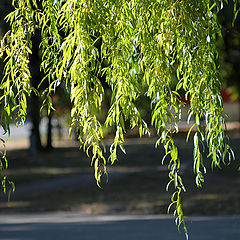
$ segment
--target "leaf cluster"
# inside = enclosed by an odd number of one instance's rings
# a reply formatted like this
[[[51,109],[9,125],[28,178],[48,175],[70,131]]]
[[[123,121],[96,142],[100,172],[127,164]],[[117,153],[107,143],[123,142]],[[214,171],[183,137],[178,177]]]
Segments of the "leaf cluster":
[[[141,96],[148,97],[152,114],[151,125],[155,127],[159,137],[156,146],[164,144],[166,156],[170,156],[169,167],[169,185],[173,183],[175,189],[171,199],[175,209],[176,219],[179,225],[184,222],[181,204],[181,193],[185,190],[180,173],[180,161],[177,147],[172,134],[178,132],[178,124],[184,104],[180,99],[180,93],[184,93],[186,99],[190,98],[190,107],[188,120],[193,119],[195,123],[189,130],[189,135],[194,125],[198,128],[194,136],[193,168],[197,186],[201,186],[204,179],[205,168],[201,148],[202,143],[206,144],[213,166],[220,166],[228,153],[230,159],[232,155],[224,130],[223,106],[220,91],[219,69],[217,63],[218,53],[216,49],[216,39],[221,37],[221,27],[216,16],[226,1],[156,0],[48,0],[27,0],[25,1],[13,1],[14,11],[5,18],[11,24],[11,29],[2,39],[0,53],[5,59],[4,77],[0,87],[2,94],[0,98],[1,110],[1,124],[5,130],[9,132],[9,123],[14,111],[17,115],[17,122],[24,122],[26,116],[27,98],[32,91],[37,92],[31,85],[32,80],[29,69],[29,55],[31,55],[31,38],[38,28],[41,32],[41,40],[40,49],[42,58],[41,69],[46,73],[41,83],[48,82],[44,92],[46,96],[43,106],[47,106],[49,111],[52,107],[51,97],[60,83],[65,83],[73,105],[71,112],[72,122],[70,129],[76,124],[79,132],[79,139],[87,153],[92,159],[95,171],[95,177],[100,187],[101,175],[107,173],[106,166],[108,161],[112,164],[116,161],[118,148],[124,150],[124,135],[127,121],[132,128],[138,127],[140,136],[149,133],[148,125],[143,119],[136,103]],[[104,156],[103,129],[106,125],[116,129],[108,160]],[[111,104],[104,123],[98,119],[97,114],[102,111],[106,90],[104,84],[111,90]],[[235,19],[239,11],[235,7]],[[235,0],[236,7],[239,1]]]

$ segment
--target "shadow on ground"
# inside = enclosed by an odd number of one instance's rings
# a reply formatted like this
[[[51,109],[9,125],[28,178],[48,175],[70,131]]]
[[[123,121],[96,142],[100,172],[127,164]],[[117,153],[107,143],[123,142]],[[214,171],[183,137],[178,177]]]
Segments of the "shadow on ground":
[[[8,152],[9,169],[6,173],[9,178],[14,181],[16,185],[16,189],[15,193],[11,195],[11,201],[7,203],[7,196],[1,195],[0,212],[37,212],[62,210],[67,211],[77,211],[81,213],[122,213],[153,214],[165,214],[170,201],[170,196],[174,189],[170,187],[169,192],[166,192],[165,188],[168,181],[168,175],[167,166],[162,166],[161,162],[164,152],[162,148],[154,149],[154,139],[140,141],[135,139],[130,139],[126,145],[126,155],[119,151],[119,161],[113,166],[109,166],[109,181],[107,184],[104,176],[102,180],[102,188],[97,187],[94,178],[94,173],[89,161],[85,154],[77,147],[68,146],[54,149],[50,152],[31,157],[27,150],[13,150]],[[186,144],[183,138],[176,139],[182,161],[182,166],[181,171],[187,192],[183,194],[183,207],[186,215],[204,214],[211,215],[219,215],[240,214],[240,195],[238,191],[240,184],[240,177],[236,169],[238,164],[239,155],[238,146],[240,138],[234,135],[231,140],[232,146],[236,155],[236,161],[228,168],[224,168],[222,172],[218,171],[212,172],[210,168],[205,176],[205,182],[202,189],[197,189],[195,185],[195,178],[192,172],[192,143]],[[206,165],[209,166],[209,160],[206,159]]]

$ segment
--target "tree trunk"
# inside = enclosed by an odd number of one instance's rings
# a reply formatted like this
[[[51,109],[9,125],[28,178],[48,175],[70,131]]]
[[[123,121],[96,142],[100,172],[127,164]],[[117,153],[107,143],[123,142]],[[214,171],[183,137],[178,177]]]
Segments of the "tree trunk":
[[[51,150],[53,148],[52,143],[52,122],[53,110],[51,110],[49,115],[48,116],[48,122],[47,137],[47,143],[46,148],[47,150]]]
[[[41,142],[39,126],[40,124],[40,105],[38,96],[35,95],[35,93],[32,93],[30,99],[30,107],[29,105],[30,110],[29,114],[31,119],[32,125],[31,133],[30,138],[30,151],[32,155],[36,155],[38,152],[42,150],[42,146]]]
[[[40,135],[39,126],[41,118],[40,117],[40,111],[41,101],[39,96],[33,91],[32,92],[29,101],[29,106],[30,110],[29,112],[29,116],[32,122],[32,129],[30,137],[30,150],[33,155],[37,154],[38,152],[42,150],[42,147]],[[42,72],[41,74],[40,67],[41,59],[39,55],[39,47],[41,40],[41,36],[39,31],[36,31],[31,40],[32,40],[32,54],[30,57],[30,64],[29,62],[32,77],[31,84],[34,89],[38,90],[38,86],[41,81],[42,77]]]

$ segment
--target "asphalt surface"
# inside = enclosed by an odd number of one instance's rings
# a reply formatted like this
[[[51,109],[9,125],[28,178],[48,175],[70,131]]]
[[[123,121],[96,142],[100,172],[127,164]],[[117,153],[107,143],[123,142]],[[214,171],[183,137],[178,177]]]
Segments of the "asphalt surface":
[[[0,214],[0,240],[48,240],[52,239],[63,240],[73,240],[77,239],[86,240],[94,240],[98,239],[111,240],[154,240],[158,239],[169,240],[182,240],[186,239],[183,231],[178,232],[174,222],[170,215],[82,215],[75,213],[57,212],[59,213],[29,214]],[[198,240],[235,240],[240,239],[240,216],[230,217],[193,217],[188,219],[186,223],[189,231],[189,239]]]

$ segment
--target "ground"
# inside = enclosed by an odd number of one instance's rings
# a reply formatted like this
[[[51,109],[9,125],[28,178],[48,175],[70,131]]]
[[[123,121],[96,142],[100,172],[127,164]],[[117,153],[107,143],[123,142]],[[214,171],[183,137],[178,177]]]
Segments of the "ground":
[[[87,157],[75,142],[69,140],[55,142],[55,148],[50,152],[45,152],[32,157],[27,149],[13,149],[17,142],[9,143],[8,157],[9,163],[9,170],[4,173],[16,184],[16,191],[11,196],[11,200],[7,203],[7,195],[1,195],[0,209],[2,213],[59,211],[72,211],[85,214],[92,213],[99,213],[103,214],[114,213],[126,214],[130,213],[145,214],[166,214],[173,188],[166,192],[165,188],[168,181],[167,165],[161,165],[161,160],[163,156],[163,148],[154,149],[155,138],[141,140],[133,138],[126,141],[126,155],[119,151],[119,161],[113,166],[109,166],[109,178],[106,184],[106,176],[102,180],[102,189],[96,186],[93,170]],[[239,156],[238,145],[240,138],[238,134],[231,136],[231,145],[236,155],[235,163],[221,171],[208,169],[203,186],[200,190],[195,186],[195,178],[192,172],[192,143],[185,144],[183,136],[176,139],[182,161],[181,171],[187,192],[183,194],[183,207],[185,215],[232,215],[240,214],[240,195],[238,191],[240,184],[240,176],[237,170]],[[110,139],[105,143],[108,147]],[[209,165],[209,160],[206,160],[206,165]]]

